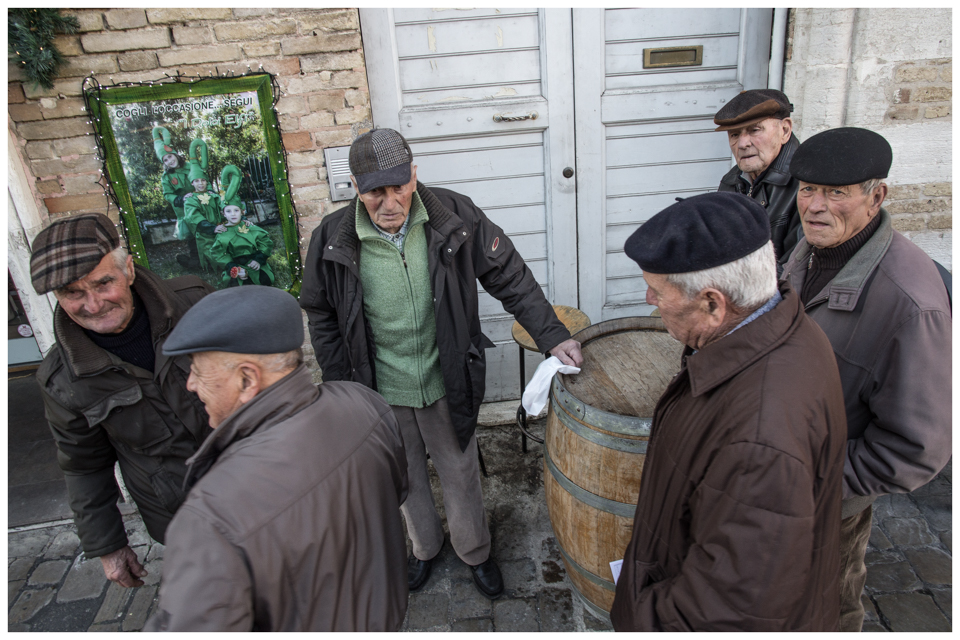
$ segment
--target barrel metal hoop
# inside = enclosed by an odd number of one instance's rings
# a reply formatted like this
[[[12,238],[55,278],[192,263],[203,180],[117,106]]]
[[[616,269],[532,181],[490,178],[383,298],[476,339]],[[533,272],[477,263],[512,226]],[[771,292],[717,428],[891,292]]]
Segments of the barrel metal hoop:
[[[652,419],[620,415],[604,411],[583,402],[568,392],[561,381],[559,375],[555,375],[551,384],[552,396],[559,405],[583,422],[594,425],[604,430],[630,436],[649,437],[651,432]]]
[[[558,547],[563,557],[570,567],[571,567],[579,574],[591,582],[609,591],[615,591],[615,584],[600,577],[584,568],[572,559],[558,542]]]
[[[580,423],[569,415],[562,407],[555,407],[555,413],[561,423],[577,435],[584,439],[604,447],[632,454],[647,454],[648,440],[629,440],[608,435],[590,428]]]
[[[636,505],[611,500],[595,494],[584,489],[574,483],[559,470],[549,455],[549,451],[545,449],[544,456],[547,466],[553,476],[564,490],[580,501],[596,509],[619,516],[630,519],[634,517],[636,510]]]
[[[576,592],[584,607],[590,611],[595,617],[612,625],[612,621],[608,612],[607,612],[588,600],[584,595],[577,590]]]

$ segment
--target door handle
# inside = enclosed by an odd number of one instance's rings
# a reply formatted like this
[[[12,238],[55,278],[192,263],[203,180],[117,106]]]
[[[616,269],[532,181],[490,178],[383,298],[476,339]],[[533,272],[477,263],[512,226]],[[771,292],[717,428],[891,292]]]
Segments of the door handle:
[[[532,111],[533,112],[518,116],[513,116],[496,113],[493,117],[494,122],[510,122],[526,120],[534,120],[538,118],[538,112]]]

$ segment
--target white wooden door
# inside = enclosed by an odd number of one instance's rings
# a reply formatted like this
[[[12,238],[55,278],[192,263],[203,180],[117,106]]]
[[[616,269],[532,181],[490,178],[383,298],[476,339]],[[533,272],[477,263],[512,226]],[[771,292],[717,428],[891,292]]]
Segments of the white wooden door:
[[[552,304],[578,305],[576,254],[576,177],[564,178],[563,169],[575,166],[573,100],[572,18],[570,10],[528,9],[397,9],[359,9],[374,125],[399,130],[410,143],[421,182],[428,186],[445,187],[468,196],[510,236]],[[512,316],[480,288],[482,331],[498,345],[485,353],[488,363],[486,401],[519,398],[518,348],[511,338]],[[528,376],[542,359],[538,354],[527,353]]]
[[[772,16],[772,9],[573,9],[574,34],[580,308],[595,322],[624,316],[649,315],[653,308],[645,304],[646,288],[637,265],[622,252],[625,241],[640,224],[680,198],[716,190],[722,175],[733,165],[725,134],[714,132],[713,115],[741,90],[766,87]],[[673,50],[695,62],[696,47],[702,47],[700,63],[681,66],[645,66],[645,49],[668,64]]]

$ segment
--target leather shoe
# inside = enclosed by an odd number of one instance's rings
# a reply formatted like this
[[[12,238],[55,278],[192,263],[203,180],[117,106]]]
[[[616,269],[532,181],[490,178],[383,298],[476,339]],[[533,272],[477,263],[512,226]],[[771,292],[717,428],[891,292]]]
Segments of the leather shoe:
[[[429,578],[432,568],[433,559],[424,561],[417,558],[411,554],[408,559],[408,586],[410,592],[416,592],[423,588]]]
[[[504,590],[504,586],[501,573],[498,566],[493,558],[489,557],[485,562],[475,566],[470,566],[475,584],[480,592],[489,599],[493,600],[500,596]]]

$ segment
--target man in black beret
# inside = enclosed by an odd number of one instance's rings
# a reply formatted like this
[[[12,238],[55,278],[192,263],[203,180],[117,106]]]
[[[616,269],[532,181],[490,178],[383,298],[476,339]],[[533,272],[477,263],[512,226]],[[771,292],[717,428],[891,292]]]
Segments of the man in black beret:
[[[626,242],[625,251],[643,269],[647,303],[658,307],[668,332],[685,345],[679,371],[657,402],[630,542],[627,546],[610,615],[616,631],[837,631],[839,620],[839,506],[846,427],[839,378],[828,339],[804,313],[796,292],[786,283],[778,288],[767,214],[758,202],[737,193],[710,193],[682,200],[647,220]]]
[[[821,326],[833,345],[844,391],[849,438],[844,459],[841,537],[841,631],[860,631],[864,618],[861,595],[866,579],[864,557],[872,522],[872,503],[883,494],[909,492],[929,482],[951,458],[951,310],[947,292],[932,259],[893,228],[890,215],[881,207],[887,193],[886,179],[892,162],[892,149],[882,136],[866,129],[847,127],[820,132],[802,144],[794,156],[790,171],[799,182],[798,205],[804,232],[782,275],[799,293],[807,314]]]
[[[778,263],[778,273],[801,235],[799,218],[796,207],[797,181],[790,175],[789,168],[792,157],[799,145],[798,139],[793,135],[790,114],[793,108],[786,95],[776,89],[755,89],[741,92],[717,112],[714,119],[718,131],[727,131],[729,144],[737,165],[721,178],[719,191],[741,193],[753,198],[767,209],[774,248]]]
[[[121,244],[114,222],[102,214],[83,214],[55,222],[39,233],[32,244],[31,275],[34,288],[40,295],[53,291],[58,303],[54,312],[55,344],[36,373],[47,417],[55,440],[80,541],[87,558],[100,557],[107,578],[125,587],[141,586],[146,571],[130,546],[117,505],[120,494],[115,474],[116,462],[150,536],[162,544],[168,523],[183,500],[182,483],[186,471],[185,462],[210,433],[207,415],[195,394],[185,389],[190,360],[186,357],[169,357],[160,353],[165,340],[186,310],[213,289],[194,275],[164,280],[135,263]]]
[[[164,353],[192,358],[188,384],[206,406],[214,433],[188,462],[187,498],[169,526],[158,610],[146,628],[158,631],[397,631],[407,609],[406,544],[399,510],[407,491],[406,457],[396,418],[379,394],[355,382],[327,382],[317,387],[303,362],[304,319],[296,299],[278,288],[254,285],[222,290],[206,297],[185,315],[164,346]]]
[[[426,187],[418,181],[410,146],[398,131],[378,128],[357,138],[350,147],[349,164],[358,196],[346,206],[325,217],[312,236],[306,258],[300,302],[309,317],[311,340],[325,380],[354,380],[376,390],[393,406],[403,434],[410,472],[410,497],[402,508],[413,548],[409,561],[409,588],[414,592],[424,587],[444,542],[444,529],[434,501],[427,466],[427,452],[440,478],[451,543],[459,558],[470,566],[476,587],[488,598],[497,598],[504,589],[502,575],[491,552],[491,538],[483,504],[476,438],[477,419],[485,391],[485,350],[496,345],[481,331],[477,282],[526,328],[541,350],[577,367],[582,361],[579,343],[572,338],[547,301],[539,284],[508,236],[467,197],[447,189]]]

